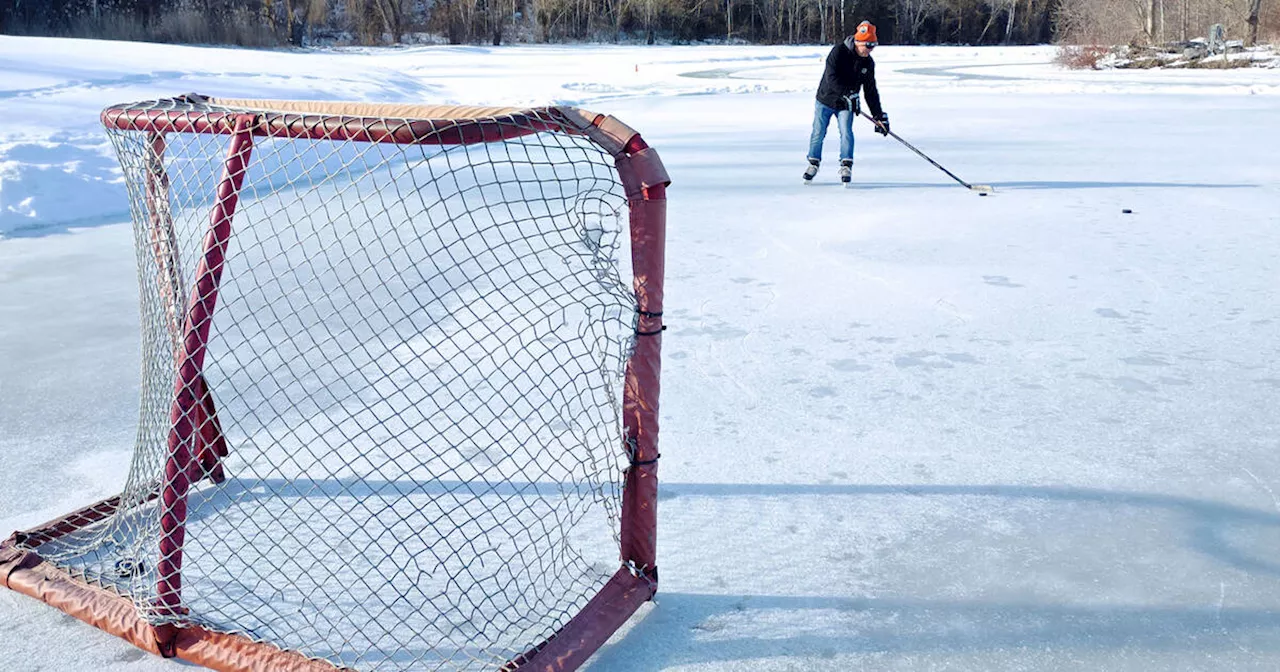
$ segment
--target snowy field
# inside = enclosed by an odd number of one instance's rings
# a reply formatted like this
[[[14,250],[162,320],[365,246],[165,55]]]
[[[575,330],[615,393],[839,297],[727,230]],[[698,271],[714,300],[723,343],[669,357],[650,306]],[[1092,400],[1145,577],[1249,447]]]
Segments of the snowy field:
[[[39,523],[120,490],[133,446],[138,398],[138,299],[126,196],[97,117],[106,104],[192,92],[232,97],[509,104],[567,103],[615,115],[641,131],[671,173],[663,384],[658,600],[592,661],[595,670],[1276,670],[1280,663],[1280,232],[1280,70],[1061,72],[1048,48],[882,48],[876,51],[882,96],[895,130],[967,181],[993,184],[997,195],[981,199],[860,122],[854,190],[836,184],[834,128],[816,185],[800,184],[816,82],[825,47],[467,47],[289,53],[0,37],[0,534]],[[178,669],[16,592],[0,591],[0,644],[9,670],[136,671]]]

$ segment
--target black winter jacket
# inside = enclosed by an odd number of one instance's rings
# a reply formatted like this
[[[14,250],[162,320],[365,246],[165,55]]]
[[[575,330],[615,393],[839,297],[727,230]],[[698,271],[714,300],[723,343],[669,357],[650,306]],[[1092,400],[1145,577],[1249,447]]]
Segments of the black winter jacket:
[[[870,56],[863,58],[856,53],[852,36],[834,46],[827,57],[824,72],[815,98],[825,106],[836,109],[847,109],[848,103],[844,97],[863,91],[863,97],[873,116],[879,117],[883,113],[875,78],[875,62]]]

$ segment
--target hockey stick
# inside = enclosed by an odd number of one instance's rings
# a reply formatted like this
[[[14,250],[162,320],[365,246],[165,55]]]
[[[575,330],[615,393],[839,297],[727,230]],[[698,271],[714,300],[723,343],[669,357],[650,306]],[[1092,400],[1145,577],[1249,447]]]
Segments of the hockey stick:
[[[865,112],[860,112],[861,115],[874,123],[878,127],[882,128],[886,134],[897,140],[908,148],[959,183],[969,189],[979,193],[979,195],[984,196],[994,192],[994,188],[989,185],[980,185],[970,184],[962,180],[892,131],[885,127],[877,120]]]

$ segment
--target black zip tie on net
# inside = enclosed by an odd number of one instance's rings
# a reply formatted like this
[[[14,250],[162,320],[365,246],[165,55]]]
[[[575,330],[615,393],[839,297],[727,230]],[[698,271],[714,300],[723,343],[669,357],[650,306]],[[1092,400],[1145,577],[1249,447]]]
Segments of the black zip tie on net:
[[[652,331],[641,331],[637,328],[634,333],[638,336],[650,336],[659,334],[667,329],[667,325],[662,325],[659,329]],[[662,311],[653,312],[642,310],[637,308],[637,312],[640,317],[651,318],[658,318],[663,315]]]
[[[637,565],[633,560],[629,560],[624,563],[624,567],[628,569],[632,576],[643,580],[647,583],[651,593],[650,599],[652,600],[652,594],[657,592],[658,582],[657,566],[651,567],[647,565]]]
[[[656,464],[661,457],[659,452],[653,459],[642,461],[636,461],[636,453],[639,451],[637,442],[634,437],[628,437],[625,441],[628,447],[627,456],[631,466],[642,466]]]

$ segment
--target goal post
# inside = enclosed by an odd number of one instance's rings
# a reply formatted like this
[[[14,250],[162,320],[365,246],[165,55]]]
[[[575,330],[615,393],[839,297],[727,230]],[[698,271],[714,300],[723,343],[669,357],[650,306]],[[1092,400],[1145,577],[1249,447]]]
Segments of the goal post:
[[[655,591],[658,416],[667,176],[659,157],[634,130],[613,118],[563,106],[530,109],[218,99],[192,95],[107,108],[101,118],[120,158],[130,199],[139,267],[143,362],[138,437],[123,492],[0,543],[0,582],[148,650],[221,670],[570,670],[584,663]]]

